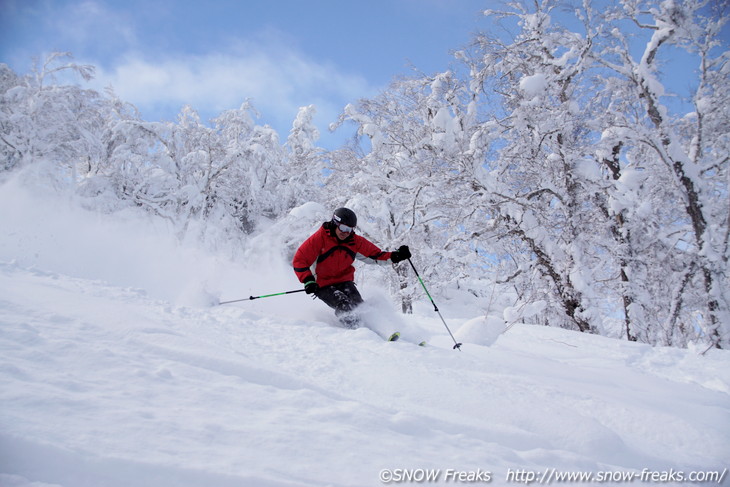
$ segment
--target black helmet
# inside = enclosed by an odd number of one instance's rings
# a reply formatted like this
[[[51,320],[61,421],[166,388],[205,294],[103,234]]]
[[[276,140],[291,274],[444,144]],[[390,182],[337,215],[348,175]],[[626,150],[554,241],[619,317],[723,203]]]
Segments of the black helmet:
[[[344,225],[352,228],[356,227],[357,223],[357,218],[355,213],[351,210],[343,207],[344,208],[339,208],[334,211],[332,221],[337,225]]]

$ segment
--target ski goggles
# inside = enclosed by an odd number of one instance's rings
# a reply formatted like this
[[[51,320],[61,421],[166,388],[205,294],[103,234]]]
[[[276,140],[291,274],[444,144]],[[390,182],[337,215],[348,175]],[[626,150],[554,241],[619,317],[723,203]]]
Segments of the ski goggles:
[[[349,233],[355,229],[355,227],[351,227],[346,225],[343,223],[337,223],[337,228],[339,228],[341,232],[345,233]]]
[[[343,224],[335,222],[336,225],[339,230],[344,233],[349,233],[353,231],[354,229],[355,228],[344,224]]]

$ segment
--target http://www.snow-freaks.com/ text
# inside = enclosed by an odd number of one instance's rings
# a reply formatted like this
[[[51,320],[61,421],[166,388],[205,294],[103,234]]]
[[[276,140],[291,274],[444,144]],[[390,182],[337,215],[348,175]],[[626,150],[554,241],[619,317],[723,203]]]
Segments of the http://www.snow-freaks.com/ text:
[[[720,485],[726,479],[727,469],[719,470],[693,471],[686,472],[681,470],[654,470],[647,468],[637,471],[600,471],[596,472],[576,471],[564,471],[553,468],[547,468],[543,470],[515,469],[509,468],[501,480],[507,483],[548,485],[552,484],[575,483],[681,483],[689,482],[697,484],[704,483]],[[421,469],[393,468],[380,470],[379,479],[383,484],[422,483],[466,484],[491,483],[498,479],[491,470]]]

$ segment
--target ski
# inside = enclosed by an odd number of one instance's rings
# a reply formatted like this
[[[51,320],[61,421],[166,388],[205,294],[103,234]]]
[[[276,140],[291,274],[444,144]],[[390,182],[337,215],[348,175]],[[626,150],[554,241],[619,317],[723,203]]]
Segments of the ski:
[[[399,340],[401,336],[400,332],[395,332],[389,336],[387,340],[387,341],[392,342],[397,341]],[[427,341],[421,341],[417,346],[424,347],[427,345]]]

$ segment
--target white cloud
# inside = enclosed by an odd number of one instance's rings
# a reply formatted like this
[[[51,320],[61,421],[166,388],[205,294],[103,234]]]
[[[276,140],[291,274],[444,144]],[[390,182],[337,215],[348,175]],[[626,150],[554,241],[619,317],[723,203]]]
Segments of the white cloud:
[[[163,114],[162,118],[173,119],[183,105],[190,105],[203,115],[214,116],[227,109],[238,108],[246,99],[251,99],[253,106],[261,113],[263,120],[278,129],[284,138],[300,106],[316,104],[320,122],[325,125],[335,120],[344,105],[359,98],[373,95],[375,91],[362,76],[340,72],[335,66],[309,59],[294,50],[249,43],[239,47],[233,52],[192,56],[170,55],[154,62],[136,54],[128,54],[111,68],[97,70],[97,86],[111,86],[120,98],[137,106],[148,119],[152,120],[154,115]]]
[[[120,10],[112,10],[103,3],[92,0],[84,0],[77,3],[72,2],[62,8],[51,4],[52,10],[46,12],[45,17],[53,26],[55,33],[64,43],[79,44],[103,45],[106,49],[124,45],[134,45],[138,43],[138,38],[130,15]]]
[[[300,107],[313,104],[318,108],[314,121],[325,139],[328,125],[335,120],[345,105],[363,97],[373,96],[379,88],[370,84],[366,78],[370,73],[348,72],[342,67],[315,53],[302,51],[297,36],[280,30],[272,24],[264,21],[240,30],[213,30],[209,36],[200,36],[208,27],[190,22],[185,25],[186,16],[176,17],[176,2],[148,2],[143,12],[123,3],[104,0],[60,0],[56,2],[43,2],[14,15],[18,22],[36,26],[26,43],[14,47],[19,57],[57,50],[72,52],[77,63],[96,66],[96,78],[90,87],[100,91],[110,85],[121,99],[136,106],[146,120],[175,120],[183,105],[191,105],[206,121],[225,110],[239,108],[248,98],[261,116],[257,123],[266,123],[274,127],[284,139]],[[231,11],[229,15],[242,15],[245,10]],[[325,49],[321,56],[329,56],[329,51]],[[194,29],[186,36],[185,28]]]

